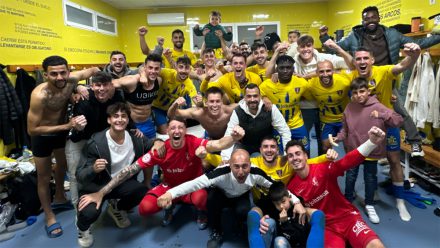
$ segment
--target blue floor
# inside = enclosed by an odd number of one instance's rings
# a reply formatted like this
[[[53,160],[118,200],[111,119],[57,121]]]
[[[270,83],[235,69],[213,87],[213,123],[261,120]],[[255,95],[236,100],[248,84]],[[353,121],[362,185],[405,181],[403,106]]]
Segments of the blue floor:
[[[118,229],[109,216],[104,212],[93,227],[92,232],[95,238],[94,247],[159,247],[168,248],[205,247],[209,234],[208,230],[198,231],[195,219],[195,213],[191,207],[187,206],[176,208],[174,222],[169,226],[164,228],[160,225],[162,213],[146,218],[139,217],[136,211],[129,215],[133,225],[126,229]],[[384,189],[379,187],[379,193],[381,200],[377,205],[376,209],[381,219],[380,224],[369,224],[376,232],[382,240],[386,247],[411,247],[423,248],[440,247],[440,218],[434,215],[433,211],[437,205],[428,206],[427,209],[419,209],[407,203],[406,205],[413,218],[407,223],[401,220],[395,207],[395,200],[384,192]],[[13,239],[0,243],[0,247],[78,247],[77,240],[77,232],[74,223],[75,216],[73,211],[67,211],[56,215],[64,229],[64,233],[61,237],[54,239],[48,239],[44,231],[44,219],[43,215],[38,216],[38,221],[33,225],[18,231]],[[225,244],[221,247],[247,247],[246,238],[234,233],[236,228],[231,228],[234,218],[226,211],[223,216],[227,223],[228,228],[225,228]],[[361,169],[356,189],[359,196],[364,194]],[[427,193],[417,186],[413,189],[436,199],[438,204],[440,201],[439,196]],[[362,211],[361,200],[357,199],[354,204]],[[379,181],[383,181],[385,177],[379,171]],[[316,141],[312,140],[312,147],[316,147]],[[343,182],[344,178],[340,178],[340,184],[343,188]],[[364,218],[369,222],[363,213]]]

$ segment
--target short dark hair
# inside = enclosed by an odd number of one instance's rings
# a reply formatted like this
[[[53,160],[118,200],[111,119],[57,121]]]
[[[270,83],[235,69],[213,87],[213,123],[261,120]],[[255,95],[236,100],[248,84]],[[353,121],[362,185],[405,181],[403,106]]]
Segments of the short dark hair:
[[[287,55],[282,55],[278,57],[276,61],[277,66],[280,63],[287,62],[291,62],[293,65],[295,62],[295,61],[291,56]]]
[[[273,136],[272,135],[268,135],[264,136],[262,140],[261,141],[260,147],[262,143],[267,140],[271,140],[275,142],[276,143],[278,143],[277,139]]]
[[[224,96],[224,92],[221,88],[214,86],[215,87],[211,87],[206,90],[205,95],[207,98],[209,94],[220,94],[222,98]]]
[[[290,195],[286,187],[282,182],[278,181],[272,184],[269,189],[269,196],[272,202],[276,202],[280,201],[285,197],[289,197]]]
[[[112,76],[108,73],[103,71],[99,71],[93,75],[92,80],[91,79],[92,84],[95,83],[111,83],[112,80]]]
[[[364,52],[369,52],[371,56],[374,56],[372,50],[364,46],[361,46],[359,47],[355,50],[353,55],[357,52],[366,51]]]
[[[231,63],[232,61],[235,57],[242,57],[246,63],[247,58],[246,57],[246,56],[240,53],[234,53],[231,59]]]
[[[126,57],[124,53],[120,51],[116,50],[112,51],[110,55],[110,60],[112,57],[112,56],[120,54],[123,55],[124,59],[126,59]]]
[[[191,61],[188,56],[184,55],[186,56],[179,57],[176,62],[176,65],[181,63],[185,65],[191,65]]]
[[[153,53],[151,54],[150,54],[146,57],[145,62],[145,64],[149,61],[157,62],[162,63],[162,59],[161,55]]]
[[[350,89],[353,91],[354,90],[358,90],[362,88],[364,88],[368,89],[368,81],[364,78],[358,77],[354,79],[353,80],[350,85]]]
[[[298,38],[297,42],[298,46],[301,46],[309,44],[309,43],[314,44],[314,40],[312,36],[305,34],[307,35],[303,35]]]
[[[369,6],[365,8],[364,8],[362,12],[362,17],[365,13],[373,11],[377,13],[378,15],[379,13],[379,11],[377,7],[375,6]]]
[[[46,73],[48,68],[50,66],[66,65],[66,68],[68,68],[68,64],[66,59],[60,56],[54,55],[55,56],[50,56],[44,59],[42,63],[43,68]]]
[[[259,86],[257,84],[253,83],[250,83],[246,85],[244,89],[245,89],[245,91],[249,89],[253,89],[257,88],[259,92],[261,92]]]
[[[301,35],[301,34],[299,30],[292,30],[288,32],[288,36],[289,35],[293,33],[295,33],[299,38]]]
[[[168,124],[172,121],[177,121],[182,123],[186,126],[184,127],[187,127],[187,124],[186,119],[180,116],[176,116],[175,114],[175,116],[168,119],[167,124]]]
[[[285,149],[286,154],[287,152],[287,150],[291,147],[296,146],[300,147],[302,151],[306,153],[306,150],[304,145],[301,140],[295,140],[293,139],[288,142],[287,143]]]
[[[243,41],[238,45],[240,46],[245,45],[249,45],[247,42]]]
[[[256,42],[252,44],[251,48],[252,52],[253,52],[260,48],[263,48],[267,50],[267,48],[265,44],[260,42]]]
[[[205,48],[202,53],[202,55],[209,53],[211,53],[211,52],[215,54],[215,53],[214,49],[210,48]]]
[[[172,31],[172,36],[174,36],[174,34],[178,33],[182,34],[183,38],[184,36],[184,35],[183,31],[179,29],[176,29]]]
[[[214,10],[210,12],[210,16],[216,16],[221,17],[221,13],[218,11]]]
[[[108,106],[106,112],[108,117],[110,117],[115,114],[119,111],[124,112],[125,112],[129,117],[131,113],[130,108],[126,103],[122,102],[118,102]]]

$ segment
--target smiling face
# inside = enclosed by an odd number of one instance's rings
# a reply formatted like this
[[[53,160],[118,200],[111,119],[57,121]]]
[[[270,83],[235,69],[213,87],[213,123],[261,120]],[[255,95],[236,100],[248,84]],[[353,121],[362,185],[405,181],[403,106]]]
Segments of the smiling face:
[[[269,164],[275,162],[278,157],[279,152],[278,147],[278,145],[276,141],[272,139],[264,139],[260,147],[260,152],[265,162],[266,162]]]
[[[172,36],[172,42],[174,46],[175,49],[182,49],[184,41],[185,41],[183,34],[179,32],[175,32]]]
[[[292,80],[292,76],[294,72],[294,66],[292,62],[290,61],[282,61],[277,64],[277,66],[278,78],[281,83],[288,83]]]
[[[169,136],[171,147],[175,149],[178,149],[183,147],[185,143],[186,128],[185,123],[181,122],[177,120],[171,120],[168,125],[167,132]]]
[[[245,91],[245,95],[244,99],[248,107],[250,112],[254,113],[258,111],[259,101],[260,103],[261,98],[260,93],[258,88],[255,88],[251,89],[246,89]]]
[[[177,77],[179,81],[183,81],[187,79],[189,75],[190,71],[190,65],[188,64],[182,63],[178,63],[177,66],[176,70],[177,72]]]
[[[250,172],[251,166],[249,155],[250,154],[246,151],[241,149],[237,151],[236,151],[231,155],[230,164],[231,171],[234,177],[237,181],[238,183],[243,184],[246,180]]]
[[[317,73],[319,77],[321,85],[325,87],[329,87],[332,86],[333,82],[333,71],[334,73],[333,65],[332,63],[328,61],[323,61],[325,62],[319,62],[317,65]]]
[[[127,113],[124,111],[118,110],[120,111],[118,111],[107,118],[107,121],[110,126],[111,131],[116,133],[119,132],[124,132],[126,128],[129,121],[129,117]]]
[[[44,75],[47,79],[48,83],[54,86],[59,89],[63,89],[67,84],[70,73],[66,65],[62,64],[64,65],[48,66],[47,70],[48,71],[44,73]]]
[[[232,66],[236,77],[238,77],[242,75],[245,72],[246,68],[246,63],[244,57],[240,56],[234,56],[232,59]]]
[[[220,115],[223,104],[222,98],[221,94],[217,93],[212,93],[207,95],[207,99],[205,104],[210,114],[215,116]]]
[[[108,101],[114,94],[115,89],[114,88],[112,83],[110,82],[95,82],[91,84],[91,88],[96,98],[99,102],[104,103]]]
[[[212,26],[216,26],[220,23],[221,19],[219,16],[214,15],[210,15],[210,23]]]
[[[380,21],[379,13],[378,13],[375,11],[368,11],[362,15],[362,22],[363,26],[367,29],[367,31],[373,32],[376,31]]]
[[[214,52],[212,51],[208,52],[207,52],[203,54],[203,61],[206,67],[211,68],[215,66],[216,57]]]
[[[367,78],[371,75],[372,66],[374,63],[374,59],[370,52],[366,51],[356,51],[354,57],[354,64],[358,72],[360,77]]]
[[[287,153],[287,157],[289,164],[295,171],[299,171],[305,169],[307,165],[307,161],[308,157],[306,152],[302,150],[301,146],[295,145],[290,147],[289,147],[286,152]]]
[[[161,63],[160,62],[152,61],[147,61],[147,62],[144,67],[145,72],[149,81],[152,82],[156,80],[159,75],[160,71],[160,67]]]
[[[299,38],[297,34],[297,33],[292,32],[292,34],[291,32],[288,36],[288,40],[289,44],[291,44],[295,42],[297,42],[298,38]]]
[[[268,55],[267,50],[265,47],[258,47],[257,49],[253,51],[253,55],[258,65],[262,66],[266,63]]]
[[[112,68],[113,71],[118,74],[122,72],[123,72],[127,65],[126,62],[126,60],[123,54],[114,54],[110,59],[110,64]]]
[[[362,88],[352,90],[352,95],[353,101],[363,105],[366,103],[369,98],[370,92],[371,91],[367,88],[362,87]]]
[[[304,61],[303,62],[307,63],[311,61],[313,57],[313,52],[314,50],[313,43],[310,43],[309,41],[309,43],[298,45],[298,48],[297,48],[299,55],[300,59]]]

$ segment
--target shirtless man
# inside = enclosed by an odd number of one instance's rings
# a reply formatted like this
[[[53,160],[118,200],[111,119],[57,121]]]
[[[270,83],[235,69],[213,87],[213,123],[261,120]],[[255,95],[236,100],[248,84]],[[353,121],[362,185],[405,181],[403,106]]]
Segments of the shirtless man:
[[[186,119],[190,118],[198,121],[202,126],[205,130],[208,137],[215,140],[223,137],[225,133],[230,117],[233,111],[238,104],[224,105],[222,100],[224,93],[220,88],[216,87],[210,87],[206,92],[206,98],[205,107],[199,108],[179,109],[180,106],[183,106],[187,103],[183,97],[179,97],[171,106],[168,111],[168,116],[171,120],[175,115],[182,117]]]
[[[123,87],[125,98],[131,110],[131,118],[135,123],[136,127],[146,136],[151,139],[156,137],[156,130],[153,122],[151,113],[152,111],[152,103],[158,93],[162,80],[159,76],[160,68],[162,60],[160,55],[155,54],[151,54],[146,57],[144,71],[140,73],[145,75],[145,78],[139,74],[124,77],[120,79],[112,80],[113,85],[116,87]]]
[[[46,223],[46,232],[49,238],[53,238],[61,236],[63,232],[61,225],[57,222],[54,214],[51,208],[51,197],[49,187],[52,169],[51,155],[53,151],[57,163],[55,171],[56,190],[54,198],[54,204],[60,204],[67,203],[64,193],[63,183],[66,170],[65,146],[67,133],[73,128],[77,130],[82,130],[86,126],[87,122],[83,115],[77,116],[72,118],[68,121],[66,120],[67,104],[79,81],[89,78],[100,69],[95,67],[70,74],[66,60],[58,56],[50,56],[43,61],[44,75],[48,81],[37,86],[32,92],[31,97],[30,108],[28,114],[28,132],[31,137],[35,164],[38,176],[38,193],[41,204],[45,213]]]

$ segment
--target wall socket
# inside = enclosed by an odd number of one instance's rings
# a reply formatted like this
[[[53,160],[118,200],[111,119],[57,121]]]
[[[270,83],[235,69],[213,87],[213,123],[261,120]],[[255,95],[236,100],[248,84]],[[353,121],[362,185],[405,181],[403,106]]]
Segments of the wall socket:
[[[436,2],[436,0],[429,0],[430,4],[430,5],[434,5]]]

